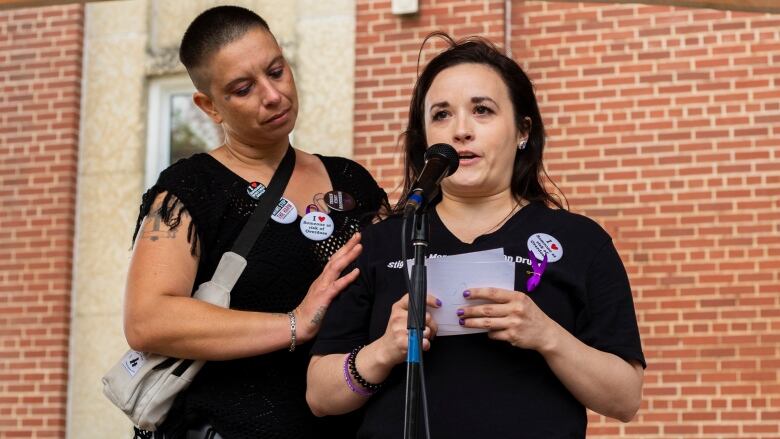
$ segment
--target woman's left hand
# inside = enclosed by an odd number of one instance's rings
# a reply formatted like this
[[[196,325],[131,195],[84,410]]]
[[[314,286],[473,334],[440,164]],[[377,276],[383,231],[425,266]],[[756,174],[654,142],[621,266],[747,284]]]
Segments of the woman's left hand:
[[[507,290],[496,288],[472,288],[463,293],[467,300],[483,299],[491,303],[463,307],[458,312],[461,323],[464,327],[487,329],[489,338],[506,341],[516,347],[541,351],[550,343],[555,335],[556,323],[543,312],[533,301],[529,296],[521,292]]]

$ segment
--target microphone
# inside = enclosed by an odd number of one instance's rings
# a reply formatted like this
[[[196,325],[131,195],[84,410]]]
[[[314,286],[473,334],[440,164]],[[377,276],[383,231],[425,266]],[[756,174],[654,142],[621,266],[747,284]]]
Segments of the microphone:
[[[450,145],[442,143],[432,145],[424,154],[425,164],[420,175],[413,185],[407,197],[404,213],[406,215],[417,210],[432,200],[438,193],[441,180],[455,172],[459,165],[459,159],[458,154],[454,148]]]

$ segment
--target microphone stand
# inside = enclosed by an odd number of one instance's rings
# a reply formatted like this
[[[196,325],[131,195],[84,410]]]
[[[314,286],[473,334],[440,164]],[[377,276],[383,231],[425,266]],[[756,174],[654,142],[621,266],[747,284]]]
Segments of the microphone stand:
[[[425,326],[425,318],[427,287],[427,273],[425,265],[425,257],[427,253],[429,234],[428,216],[426,206],[422,206],[414,212],[411,242],[414,249],[414,264],[411,275],[410,303],[408,317],[408,344],[406,378],[405,413],[405,420],[404,439],[418,439],[423,426],[420,419],[421,409],[425,410],[423,398],[424,393],[422,375],[422,337]],[[427,429],[427,420],[424,420],[426,437],[429,436]]]

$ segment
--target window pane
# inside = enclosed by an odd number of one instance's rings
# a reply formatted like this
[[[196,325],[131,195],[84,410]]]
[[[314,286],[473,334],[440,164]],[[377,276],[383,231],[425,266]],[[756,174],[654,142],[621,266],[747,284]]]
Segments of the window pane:
[[[174,163],[180,159],[185,158],[199,152],[206,152],[218,146],[222,143],[223,136],[221,127],[215,124],[198,108],[194,104],[190,93],[170,94],[171,123],[170,144],[170,163]]]

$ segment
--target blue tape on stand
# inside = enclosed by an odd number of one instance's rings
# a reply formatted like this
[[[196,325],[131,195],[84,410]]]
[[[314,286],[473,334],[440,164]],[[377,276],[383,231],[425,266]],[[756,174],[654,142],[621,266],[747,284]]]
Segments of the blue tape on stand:
[[[418,331],[417,329],[410,329],[408,335],[408,344],[407,363],[420,363],[421,353],[421,347],[419,342]]]

